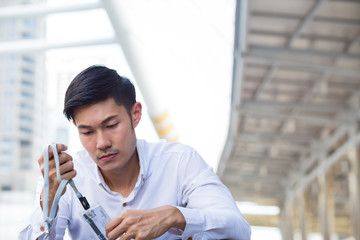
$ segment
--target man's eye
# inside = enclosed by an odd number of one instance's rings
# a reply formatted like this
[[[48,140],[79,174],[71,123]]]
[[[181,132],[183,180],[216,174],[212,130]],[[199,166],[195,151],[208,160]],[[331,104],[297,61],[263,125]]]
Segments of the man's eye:
[[[109,125],[108,124],[107,128],[114,128],[119,124],[117,123]]]
[[[94,132],[92,131],[86,131],[88,132],[83,132],[82,134],[86,135],[90,135]]]

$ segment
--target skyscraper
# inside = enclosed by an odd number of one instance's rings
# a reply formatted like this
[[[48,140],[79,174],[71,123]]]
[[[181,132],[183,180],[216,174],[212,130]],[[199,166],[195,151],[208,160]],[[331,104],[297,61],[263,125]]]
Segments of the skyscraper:
[[[20,53],[4,54],[0,55],[0,152],[0,190],[23,190],[32,185],[37,174],[34,170],[36,163],[35,159],[39,152],[43,139],[44,96],[45,90],[44,61],[44,54],[40,53],[25,54]],[[45,21],[44,17],[30,17],[26,18],[12,18],[0,20],[0,42],[25,40],[30,39],[37,39],[45,37]],[[20,0],[1,0],[0,7],[25,4],[40,1]]]

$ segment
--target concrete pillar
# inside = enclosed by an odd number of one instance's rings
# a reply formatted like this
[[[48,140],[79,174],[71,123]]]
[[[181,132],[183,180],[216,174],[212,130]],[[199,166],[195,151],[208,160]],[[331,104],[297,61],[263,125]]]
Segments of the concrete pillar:
[[[360,152],[359,147],[358,147],[351,150],[350,151],[348,155],[349,160],[350,164],[350,169],[348,177],[349,187],[349,191],[350,199],[349,197],[350,205],[350,212],[352,224],[353,235],[356,240],[360,240],[360,189],[360,160],[359,155],[360,157]]]
[[[307,192],[305,191],[306,192],[301,192],[298,196],[298,208],[299,226],[301,235],[301,239],[303,240],[307,240],[308,226],[308,222],[307,215],[308,217],[307,210],[307,202],[306,200],[307,196]]]
[[[334,204],[333,181],[333,177],[331,174],[321,173],[318,177],[319,190],[318,205],[319,216],[320,226],[321,231],[324,240],[330,240],[332,234],[334,230],[334,210],[335,206]]]
[[[283,240],[293,240],[294,231],[293,230],[293,205],[292,201],[288,200],[286,200],[282,209],[281,210],[280,228]]]

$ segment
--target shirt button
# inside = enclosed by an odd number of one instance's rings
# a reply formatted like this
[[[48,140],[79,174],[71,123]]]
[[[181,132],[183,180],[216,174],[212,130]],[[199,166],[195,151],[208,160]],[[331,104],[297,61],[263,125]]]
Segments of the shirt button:
[[[186,240],[192,240],[192,237],[190,237]]]
[[[45,227],[44,226],[40,226],[40,231],[43,232],[45,231]]]
[[[128,206],[127,205],[127,203],[125,202],[121,205],[124,207]]]
[[[141,180],[145,181],[147,179],[145,177]]]

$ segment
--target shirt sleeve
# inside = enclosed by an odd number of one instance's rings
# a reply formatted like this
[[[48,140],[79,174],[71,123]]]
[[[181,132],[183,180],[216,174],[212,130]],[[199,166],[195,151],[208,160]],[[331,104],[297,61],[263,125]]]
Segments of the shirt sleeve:
[[[179,173],[183,207],[178,207],[186,221],[186,226],[182,235],[182,239],[187,239],[191,237],[193,239],[229,239],[250,240],[251,230],[248,224],[238,208],[230,192],[213,171],[211,167],[207,165],[196,151],[191,150],[184,153],[181,160],[179,168]]]
[[[62,218],[60,219],[57,217],[54,218],[51,229],[47,229],[47,225],[44,220],[43,213],[42,209],[40,205],[40,195],[42,190],[43,184],[43,179],[41,175],[38,181],[35,200],[32,212],[31,214],[25,222],[19,233],[18,238],[20,240],[35,240],[37,239],[42,240],[45,236],[45,232],[50,231],[50,239],[63,239],[64,233],[67,226],[67,222]],[[66,205],[63,203],[61,204],[63,196],[60,200],[58,205]],[[64,211],[64,206],[62,208]],[[61,208],[59,206],[60,211]]]

